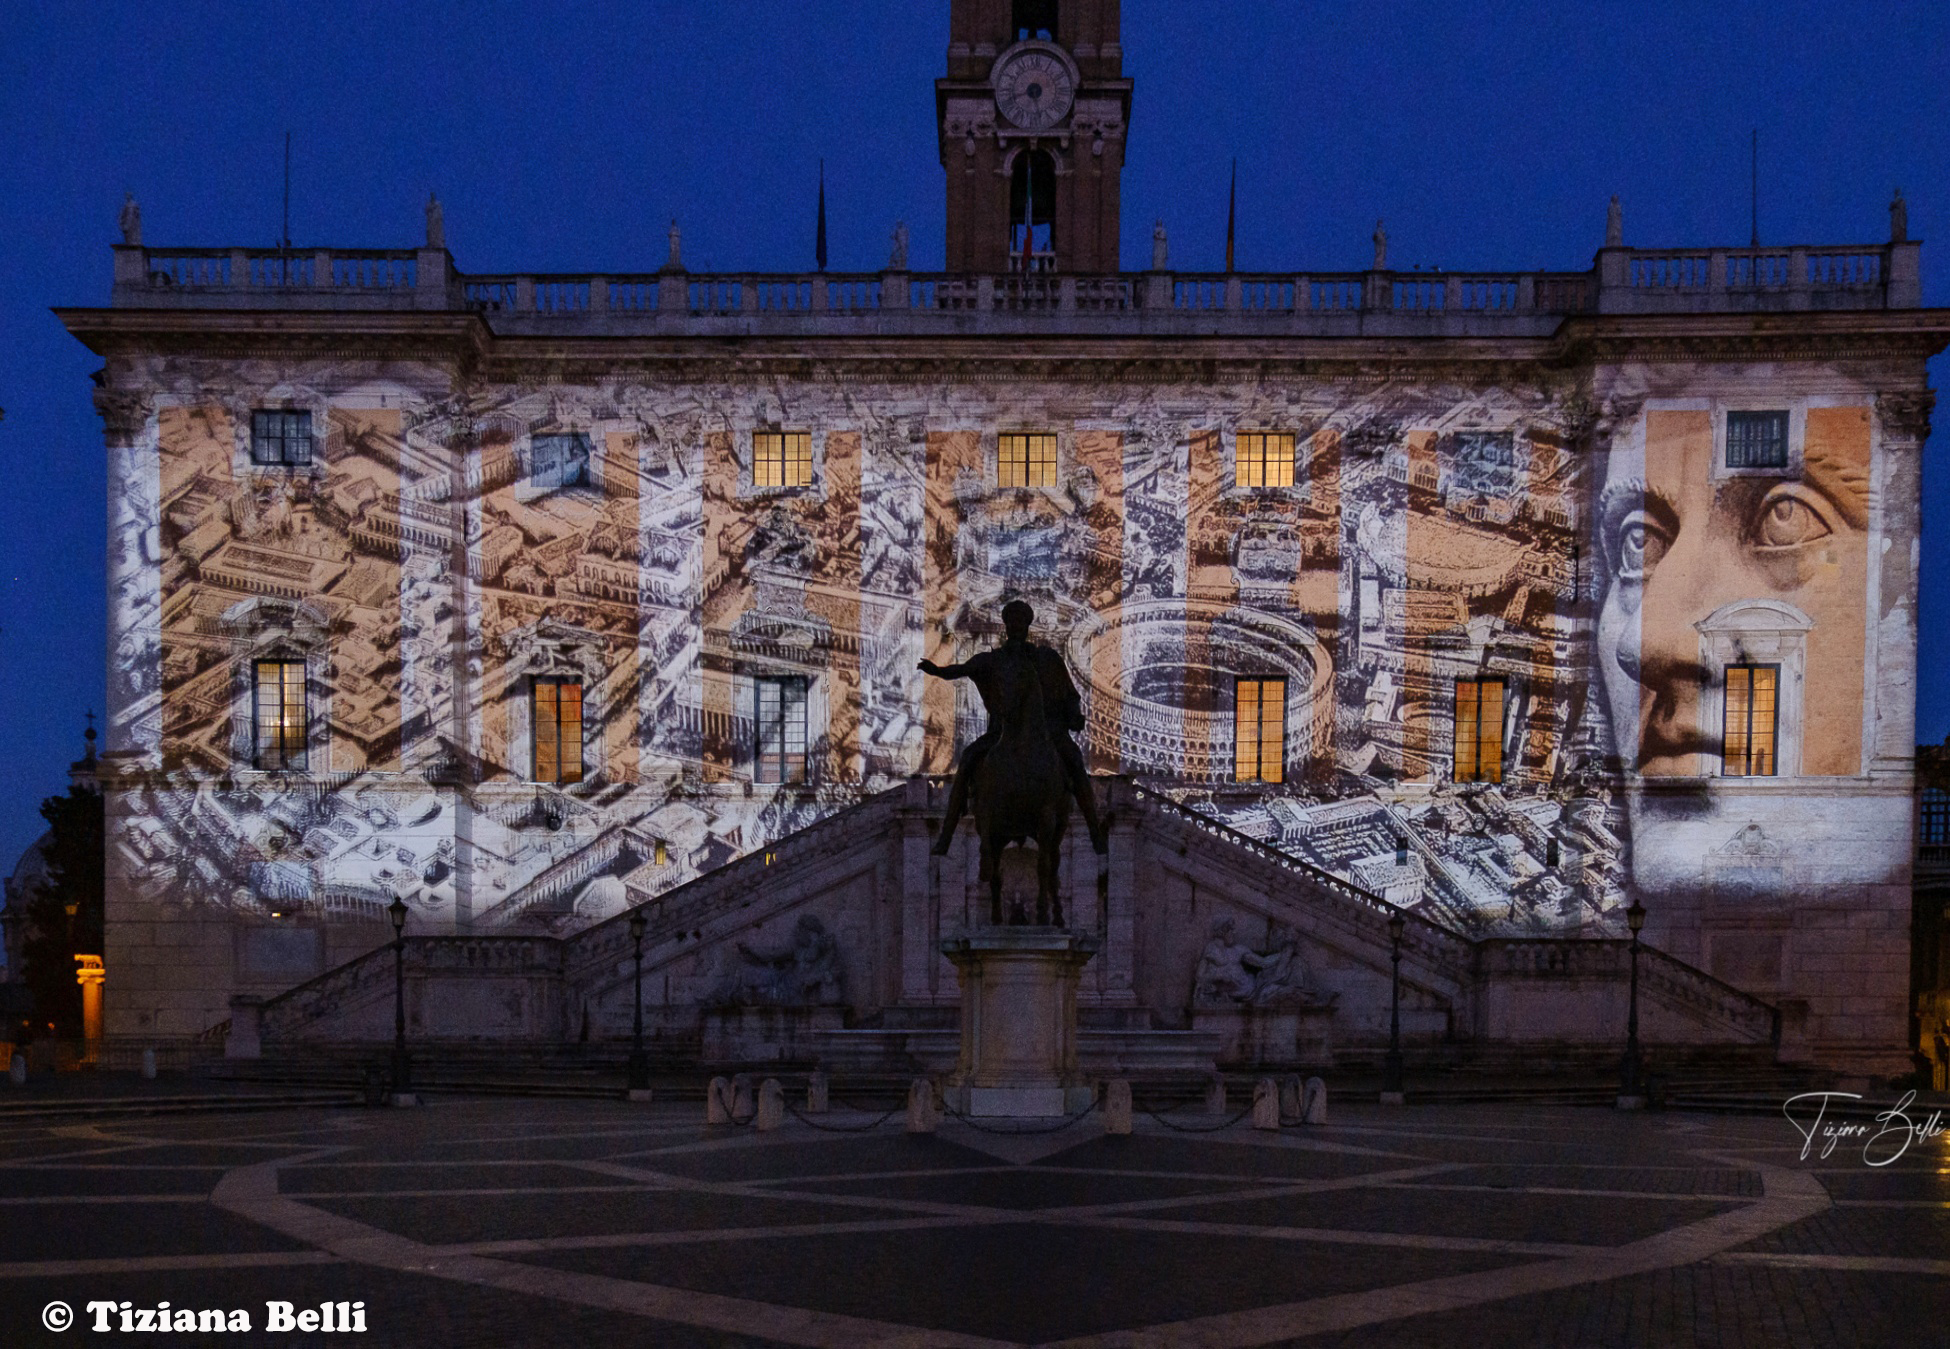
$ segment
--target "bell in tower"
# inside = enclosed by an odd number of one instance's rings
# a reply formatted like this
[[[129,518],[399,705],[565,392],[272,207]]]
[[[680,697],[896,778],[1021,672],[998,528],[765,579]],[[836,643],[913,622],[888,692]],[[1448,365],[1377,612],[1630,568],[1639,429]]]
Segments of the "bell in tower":
[[[948,75],[937,81],[937,114],[947,186],[947,270],[994,273],[1015,270],[1110,272],[1118,270],[1119,188],[1132,83],[1122,76],[1118,0],[951,0]]]

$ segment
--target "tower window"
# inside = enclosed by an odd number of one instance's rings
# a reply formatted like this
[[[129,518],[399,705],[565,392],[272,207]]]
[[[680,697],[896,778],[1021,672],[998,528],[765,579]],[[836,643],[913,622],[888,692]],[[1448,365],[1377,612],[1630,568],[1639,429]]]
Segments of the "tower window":
[[[998,486],[1003,487],[1054,487],[1057,483],[1057,455],[1056,436],[1052,433],[1006,433],[998,436]]]
[[[805,431],[755,432],[753,439],[753,486],[761,488],[783,488],[807,486],[812,483],[812,457],[810,433]]]
[[[253,767],[263,770],[306,771],[308,714],[305,662],[299,661],[259,661],[254,664],[253,711],[254,738]]]
[[[804,783],[807,779],[807,680],[801,677],[767,678],[755,680],[755,703],[756,741],[754,759],[754,779],[761,784]]]
[[[583,780],[583,689],[579,679],[536,679],[532,689],[534,738],[533,782],[569,784]]]
[[[1028,150],[1016,155],[1011,168],[1009,231],[1010,267],[1014,270],[1043,270],[1054,266],[1054,245],[1053,228],[1056,187],[1055,163],[1051,155],[1043,150]],[[1028,255],[1028,267],[1023,266],[1025,251]]]
[[[1727,413],[1726,467],[1731,468],[1785,468],[1788,463],[1787,443],[1788,415],[1786,411],[1736,411]]]
[[[1294,476],[1295,436],[1287,432],[1241,431],[1236,438],[1235,484],[1242,488],[1282,488],[1293,486]]]
[[[1735,665],[1726,668],[1723,722],[1723,776],[1772,776],[1778,772],[1777,753],[1778,665]]]
[[[531,438],[529,460],[528,485],[542,491],[552,491],[587,483],[591,448],[588,435],[574,433],[538,435]]]
[[[1286,697],[1286,679],[1253,677],[1237,679],[1235,687],[1235,780],[1242,782],[1279,783],[1283,780]]]
[[[1056,0],[1013,0],[1013,29],[1017,41],[1034,39],[1056,41],[1058,30],[1057,16],[1058,6]]]
[[[251,455],[253,463],[261,465],[308,466],[312,460],[311,415],[309,411],[271,410],[255,410],[252,415]]]
[[[1502,679],[1457,680],[1455,705],[1454,780],[1460,782],[1501,783],[1503,774],[1503,711],[1505,703],[1505,683]]]

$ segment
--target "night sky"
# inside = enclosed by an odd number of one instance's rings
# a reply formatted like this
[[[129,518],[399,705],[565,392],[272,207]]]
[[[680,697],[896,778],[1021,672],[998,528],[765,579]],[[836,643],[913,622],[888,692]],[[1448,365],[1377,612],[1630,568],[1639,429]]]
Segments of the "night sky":
[[[614,4],[37,4],[0,1],[0,463],[0,874],[42,827],[35,809],[80,751],[84,711],[104,703],[104,481],[101,430],[89,398],[95,359],[61,329],[49,306],[106,304],[122,192],[137,194],[149,245],[273,247],[280,234],[283,134],[292,132],[291,238],[300,247],[416,247],[429,188],[445,202],[448,244],[461,271],[655,270],[675,215],[691,269],[811,269],[818,160],[825,158],[832,270],[879,269],[896,219],[908,221],[917,271],[941,265],[943,220],[931,81],[944,68],[948,0]],[[1626,242],[1640,246],[1743,246],[1749,238],[1749,128],[1760,136],[1759,230],[1763,244],[1881,244],[1892,187],[1905,188],[1930,306],[1950,305],[1950,5],[1302,4],[1124,0],[1125,67],[1136,83],[1123,213],[1123,265],[1147,266],[1153,218],[1166,220],[1176,268],[1222,266],[1228,163],[1238,159],[1240,269],[1364,269],[1376,217],[1386,218],[1392,265],[1463,269],[1588,268],[1614,192],[1624,199]],[[1919,737],[1950,735],[1942,530],[1925,540]],[[1925,516],[1942,520],[1950,502],[1941,428],[1926,455]]]

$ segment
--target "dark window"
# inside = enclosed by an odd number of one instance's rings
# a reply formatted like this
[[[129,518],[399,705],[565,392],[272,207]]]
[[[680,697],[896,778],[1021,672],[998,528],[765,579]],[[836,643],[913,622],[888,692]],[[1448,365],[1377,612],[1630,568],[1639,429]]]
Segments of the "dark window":
[[[1784,468],[1788,465],[1787,444],[1788,413],[1784,411],[1737,411],[1727,413],[1726,465],[1730,468]]]
[[[1282,678],[1238,678],[1235,687],[1235,780],[1242,782],[1279,783],[1283,781],[1286,700],[1286,680]]]
[[[1501,783],[1503,770],[1503,714],[1505,702],[1505,683],[1502,679],[1457,680],[1456,696],[1454,762],[1454,781]]]
[[[255,410],[252,415],[251,453],[253,462],[262,465],[305,466],[312,462],[311,414],[307,411],[273,410]]]
[[[253,765],[257,769],[305,771],[307,767],[307,735],[308,721],[306,667],[303,661],[257,661],[254,666],[253,709],[254,742]]]
[[[1013,0],[1013,25],[1016,41],[1038,39],[1048,41],[1056,41],[1058,32],[1057,14],[1058,8],[1056,0]]]
[[[1777,755],[1778,665],[1735,665],[1726,669],[1723,723],[1723,776],[1772,776],[1778,772]]]
[[[1056,178],[1054,159],[1047,151],[1026,150],[1016,155],[1011,168],[1009,231],[1009,257],[1011,270],[1046,270],[1054,264],[1053,230]],[[1025,229],[1028,233],[1028,267],[1024,265]]]
[[[528,485],[543,491],[551,491],[584,484],[588,481],[588,467],[591,454],[590,440],[587,435],[577,433],[540,435],[531,437],[527,478]]]
[[[1950,846],[1950,793],[1938,788],[1927,788],[1922,792],[1920,831],[1920,843],[1926,846]]]
[[[810,433],[804,431],[754,432],[753,483],[755,487],[803,487],[812,484],[812,458]]]
[[[755,681],[755,702],[756,742],[754,758],[754,779],[761,784],[802,783],[807,780],[807,680],[803,678],[760,678]]]
[[[537,679],[533,685],[534,765],[533,781],[566,784],[581,782],[583,778],[583,693],[581,681],[573,679]]]

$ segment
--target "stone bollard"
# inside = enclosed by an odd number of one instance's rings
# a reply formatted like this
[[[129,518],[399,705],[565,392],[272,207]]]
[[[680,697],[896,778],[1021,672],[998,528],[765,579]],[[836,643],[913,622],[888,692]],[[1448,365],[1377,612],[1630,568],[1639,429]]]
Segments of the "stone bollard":
[[[9,1071],[9,1078],[11,1083],[16,1086],[25,1085],[28,1079],[28,1062],[27,1055],[23,1052],[16,1052],[11,1056]]]
[[[1302,1108],[1300,1113],[1304,1123],[1312,1125],[1325,1125],[1327,1121],[1327,1090],[1323,1079],[1316,1077],[1306,1080]]]
[[[1255,1085],[1253,1099],[1251,1125],[1256,1130],[1278,1130],[1280,1126],[1280,1106],[1278,1085],[1273,1078],[1261,1078]]]
[[[143,1080],[154,1081],[157,1075],[157,1063],[155,1049],[146,1047],[141,1053],[140,1074]]]
[[[906,1131],[911,1134],[931,1134],[935,1132],[938,1122],[934,1105],[933,1085],[925,1078],[918,1078],[913,1080],[910,1086],[907,1103]]]
[[[1205,1099],[1205,1110],[1208,1115],[1223,1115],[1227,1113],[1227,1094],[1226,1085],[1223,1078],[1215,1076],[1208,1081]]]
[[[1280,1080],[1280,1108],[1282,1119],[1298,1122],[1303,1114],[1303,1091],[1300,1079],[1296,1076],[1289,1076]]]
[[[1133,1099],[1132,1084],[1127,1080],[1109,1080],[1105,1085],[1103,1102],[1104,1130],[1106,1134],[1119,1135],[1130,1135],[1133,1130]]]
[[[731,1111],[732,1088],[728,1078],[716,1077],[711,1080],[707,1089],[707,1125],[727,1125],[733,1123]]]
[[[820,1114],[827,1113],[829,1109],[830,1080],[827,1074],[822,1071],[815,1071],[810,1075],[807,1091],[807,1114]]]
[[[751,1077],[747,1074],[737,1074],[731,1080],[732,1090],[729,1107],[733,1122],[745,1122],[753,1117],[756,1107]]]
[[[759,1091],[754,1120],[755,1128],[762,1132],[776,1130],[784,1124],[785,1106],[783,1088],[776,1078],[768,1078],[762,1084]]]

